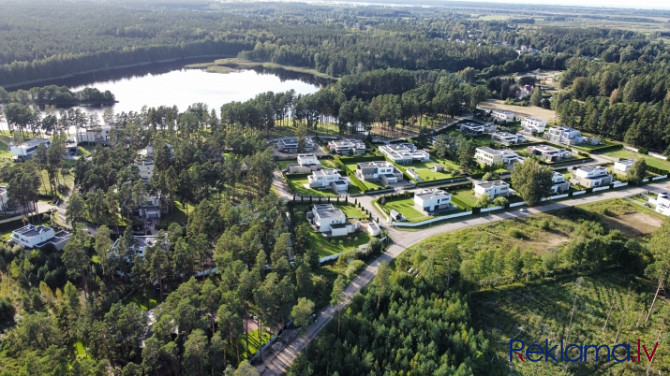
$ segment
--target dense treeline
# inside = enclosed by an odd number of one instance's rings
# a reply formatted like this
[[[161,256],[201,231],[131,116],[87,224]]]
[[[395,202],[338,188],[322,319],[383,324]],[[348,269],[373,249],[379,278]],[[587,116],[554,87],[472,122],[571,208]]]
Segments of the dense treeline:
[[[28,90],[19,90],[8,93],[4,88],[0,87],[0,103],[10,103],[31,104],[37,105],[42,107],[47,106],[53,106],[57,108],[71,107],[77,105],[103,106],[115,103],[115,96],[109,91],[102,92],[95,88],[85,88],[77,92],[74,92],[63,86],[50,85],[43,87],[34,87]]]

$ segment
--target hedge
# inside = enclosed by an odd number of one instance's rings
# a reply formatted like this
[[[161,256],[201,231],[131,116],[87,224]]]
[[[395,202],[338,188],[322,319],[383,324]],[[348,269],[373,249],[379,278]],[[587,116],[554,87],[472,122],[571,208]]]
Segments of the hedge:
[[[442,184],[448,184],[456,182],[465,181],[468,179],[465,177],[456,177],[454,178],[441,179],[437,180],[427,181],[420,182],[416,184],[416,187],[422,187],[435,185]]]
[[[670,174],[670,172],[666,170],[657,168],[652,166],[647,165],[647,171],[658,175],[666,175]]]
[[[618,150],[624,147],[620,144],[614,144],[616,145],[611,145],[603,147],[603,148],[594,149],[590,152],[594,154],[599,154],[612,151]]]
[[[12,231],[24,226],[23,218],[18,218],[18,219],[0,224],[0,231],[5,232]],[[44,213],[33,215],[27,218],[30,223],[41,223],[45,221]]]
[[[341,164],[356,163],[364,162],[377,161],[384,159],[382,156],[378,156],[375,155],[371,156],[364,156],[344,157],[340,157],[338,160]]]

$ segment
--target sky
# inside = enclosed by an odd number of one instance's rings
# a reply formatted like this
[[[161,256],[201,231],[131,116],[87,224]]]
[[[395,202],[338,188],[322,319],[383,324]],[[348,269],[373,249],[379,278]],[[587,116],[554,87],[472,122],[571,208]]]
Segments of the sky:
[[[670,9],[670,1],[666,0],[638,0],[634,1],[628,0],[576,0],[465,0],[468,1],[474,1],[483,2],[481,1],[500,3],[524,3],[550,5],[576,5],[594,7],[618,7],[627,8],[650,9]]]

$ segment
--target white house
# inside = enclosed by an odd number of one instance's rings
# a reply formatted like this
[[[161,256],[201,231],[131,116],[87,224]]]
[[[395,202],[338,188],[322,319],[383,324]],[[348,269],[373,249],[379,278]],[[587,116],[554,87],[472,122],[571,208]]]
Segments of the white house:
[[[543,120],[536,118],[531,117],[527,117],[521,121],[521,125],[524,131],[530,133],[535,134],[544,132],[547,124],[547,122]]]
[[[347,191],[350,183],[348,177],[342,177],[336,169],[323,169],[321,170],[313,171],[312,175],[308,176],[308,184],[310,188],[319,189],[324,189],[329,187],[337,193]]]
[[[32,224],[30,224],[13,231],[10,241],[20,244],[29,249],[36,248],[40,248],[48,244],[54,245],[58,250],[62,250],[71,236],[70,232],[64,231],[59,231],[57,234],[51,227],[45,226],[36,226]]]
[[[503,145],[508,146],[514,144],[520,143],[526,141],[522,134],[513,134],[506,132],[495,132],[491,134],[491,140],[495,142],[501,143]]]
[[[494,198],[500,196],[508,196],[510,192],[510,185],[502,180],[495,180],[497,181],[482,182],[475,184],[474,189],[475,196],[478,197],[483,195],[488,194],[490,198]]]
[[[462,132],[472,136],[476,136],[483,135],[488,133],[495,132],[497,128],[496,125],[491,123],[487,124],[482,124],[471,122],[459,123],[459,130]]]
[[[514,121],[515,115],[515,113],[509,111],[503,110],[494,110],[491,112],[491,116],[497,121],[503,122],[507,122]]]
[[[149,159],[139,159],[135,161],[135,165],[137,166],[139,170],[139,177],[145,180],[150,180],[153,175],[154,167],[154,161]]]
[[[318,166],[318,168],[322,167],[320,162],[315,154],[299,154],[297,157],[298,166],[299,165],[302,167],[308,167],[312,168],[314,166]]]
[[[330,151],[337,154],[344,155],[350,155],[365,154],[367,148],[364,142],[356,139],[343,139],[339,140],[334,140],[329,142],[327,146]]]
[[[9,199],[7,190],[6,186],[0,186],[0,212],[4,211],[8,209]]]
[[[78,144],[82,143],[87,144],[97,144],[108,145],[110,132],[112,128],[110,125],[105,125],[92,129],[86,129],[80,130],[75,133],[75,140]]]
[[[395,163],[404,164],[408,164],[414,162],[423,162],[431,160],[428,152],[417,149],[412,143],[404,143],[400,144],[391,144],[380,146],[379,151]]]
[[[560,149],[547,145],[533,145],[526,148],[526,150],[529,154],[537,156],[548,162],[556,162],[565,159],[572,158],[573,156],[571,152],[564,149]]]
[[[344,236],[357,230],[357,222],[352,222],[348,221],[344,213],[340,209],[336,208],[331,204],[316,204],[312,209],[312,217],[311,222],[317,231],[322,233],[326,233],[331,236]]]
[[[622,159],[614,163],[614,171],[618,173],[626,174],[632,167],[636,160],[632,159]]]
[[[575,174],[578,179],[579,184],[588,188],[609,185],[613,180],[612,176],[608,174],[607,170],[601,166],[582,166],[576,170]]]
[[[415,192],[414,198],[414,202],[416,206],[425,212],[430,213],[451,207],[451,195],[443,190],[432,188],[434,189],[425,189]]]
[[[51,141],[48,139],[42,138],[38,138],[22,142],[24,143],[16,144],[10,141],[9,146],[10,151],[18,160],[26,160],[31,159],[33,155],[37,152],[38,146],[44,144],[47,149],[51,145]]]
[[[285,137],[287,138],[282,138],[277,141],[277,147],[279,151],[286,153],[298,153],[299,142],[297,137]],[[308,137],[305,137],[303,145],[303,151],[307,152],[312,151],[315,149],[314,143],[312,139]]]
[[[670,216],[670,194],[667,192],[663,192],[658,195],[656,199],[650,198],[649,202],[656,205],[655,211],[659,213],[666,216]]]
[[[478,163],[484,164],[489,166],[497,164],[502,164],[506,166],[511,166],[516,163],[522,163],[525,159],[512,150],[506,149],[498,150],[487,147],[476,147],[475,158]]]
[[[355,173],[357,177],[365,181],[380,181],[386,185],[394,184],[403,180],[403,173],[398,170],[392,163],[385,161],[374,161],[372,162],[363,162],[357,164],[357,168]]]
[[[551,195],[569,191],[570,187],[569,182],[566,182],[564,177],[561,173],[554,171],[552,177],[552,186],[550,192]]]

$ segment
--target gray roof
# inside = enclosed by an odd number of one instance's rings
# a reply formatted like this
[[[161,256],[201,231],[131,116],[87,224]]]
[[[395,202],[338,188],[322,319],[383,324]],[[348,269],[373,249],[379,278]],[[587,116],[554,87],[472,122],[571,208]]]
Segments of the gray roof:
[[[483,187],[484,188],[490,188],[494,186],[509,186],[509,184],[501,180],[494,180],[496,181],[482,182],[476,185]]]
[[[344,215],[341,209],[335,208],[333,204],[315,204],[314,208],[317,214],[322,218],[335,217],[339,217],[343,215]]]

